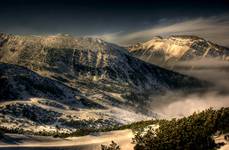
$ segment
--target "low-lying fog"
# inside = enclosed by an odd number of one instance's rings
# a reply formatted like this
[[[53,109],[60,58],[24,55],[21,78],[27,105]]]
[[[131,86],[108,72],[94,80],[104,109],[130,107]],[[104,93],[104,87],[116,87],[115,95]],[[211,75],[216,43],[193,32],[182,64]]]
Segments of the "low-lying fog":
[[[163,118],[169,119],[170,118],[188,116],[192,114],[194,112],[198,112],[206,109],[212,107],[216,109],[218,109],[222,107],[228,107],[229,105],[229,95],[222,95],[218,93],[212,92],[211,92],[201,95],[196,95],[194,94],[186,96],[177,94],[176,97],[173,95],[175,97],[170,96],[170,94],[165,95],[163,98],[159,98],[158,100],[154,100],[151,104],[153,111],[157,113]]]
[[[153,98],[151,105],[153,111],[161,115],[162,118],[166,118],[181,117],[190,115],[194,112],[201,111],[211,107],[216,108],[229,107],[229,61],[219,61],[208,59],[204,59],[200,61],[187,61],[179,64],[180,68],[175,70],[187,75],[211,82],[211,83],[215,84],[214,88],[207,92],[195,94],[189,94],[189,95],[181,93],[169,93],[169,92],[161,97],[157,98]],[[186,69],[190,67],[194,69]]]

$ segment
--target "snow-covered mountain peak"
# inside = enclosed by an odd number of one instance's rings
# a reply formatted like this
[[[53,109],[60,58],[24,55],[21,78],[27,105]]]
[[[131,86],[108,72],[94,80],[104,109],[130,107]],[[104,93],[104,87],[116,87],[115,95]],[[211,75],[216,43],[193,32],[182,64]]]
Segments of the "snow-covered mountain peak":
[[[200,59],[204,57],[210,57],[222,59],[227,60],[229,60],[229,49],[215,44],[204,39],[196,36],[184,35],[173,35],[175,36],[171,36],[163,38],[159,37],[153,38],[150,40],[144,43],[137,44],[129,47],[129,51],[133,53],[141,53],[147,55],[145,54],[149,55],[146,57],[151,57],[157,56],[163,59],[164,62],[168,61],[172,59],[177,60],[185,60],[196,59]]]

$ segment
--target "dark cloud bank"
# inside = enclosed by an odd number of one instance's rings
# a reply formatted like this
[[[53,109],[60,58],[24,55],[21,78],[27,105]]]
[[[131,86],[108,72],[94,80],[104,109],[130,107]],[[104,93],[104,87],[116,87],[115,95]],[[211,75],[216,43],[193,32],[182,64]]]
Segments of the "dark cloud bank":
[[[177,21],[175,20],[166,20],[166,18],[163,22],[146,29],[133,32],[122,32],[122,31],[114,33],[105,34],[101,35],[96,35],[108,41],[126,45],[127,44],[135,43],[140,41],[141,42],[149,40],[154,36],[160,36],[179,35],[183,35],[185,34],[190,35],[194,35],[199,36],[216,43],[225,46],[229,46],[229,16],[228,14],[224,14],[224,15],[208,17],[200,17],[192,19],[186,19]]]

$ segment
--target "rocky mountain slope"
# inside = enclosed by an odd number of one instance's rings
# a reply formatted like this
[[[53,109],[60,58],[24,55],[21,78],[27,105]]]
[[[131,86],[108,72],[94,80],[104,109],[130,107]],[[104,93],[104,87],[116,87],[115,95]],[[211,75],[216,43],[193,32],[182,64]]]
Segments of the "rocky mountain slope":
[[[0,94],[1,106],[0,119],[4,126],[12,124],[14,128],[24,129],[28,126],[35,131],[54,129],[61,128],[63,132],[72,130],[79,127],[92,128],[116,124],[117,125],[145,118],[145,115],[153,112],[145,107],[149,101],[149,96],[170,90],[185,90],[190,92],[191,90],[202,88],[206,83],[190,77],[164,69],[154,65],[145,62],[131,56],[127,50],[119,46],[104,41],[99,39],[89,38],[77,38],[67,35],[39,36],[24,36],[0,34],[0,79],[1,85]],[[53,122],[48,121],[34,120],[34,116],[22,113],[26,110],[37,116],[46,113],[56,114]],[[15,108],[20,109],[15,112]],[[14,123],[15,116],[17,118]],[[136,110],[138,114],[134,113]]]
[[[163,37],[155,37],[151,40],[147,42],[143,43],[139,43],[128,48],[130,52],[133,56],[148,62],[152,64],[155,64],[174,71],[190,76],[203,80],[209,81],[216,85],[218,89],[225,90],[227,94],[229,90],[228,84],[229,86],[229,75],[228,77],[229,69],[229,48],[224,47],[218,45],[199,37],[195,36],[182,35],[172,36],[161,38]]]
[[[195,36],[182,35],[178,35],[176,36],[171,36],[163,38],[164,37],[155,37],[151,40],[144,43],[139,43],[135,45],[133,45],[128,48],[131,53],[135,56],[142,59],[152,63],[164,66],[171,66],[176,65],[177,62],[199,60],[206,58],[220,60],[225,61],[229,61],[229,49],[225,47],[221,46],[218,45],[199,37]]]
[[[1,62],[21,65],[41,74],[48,77],[53,77],[56,79],[68,80],[75,79],[91,81],[102,81],[117,82],[141,89],[169,89],[182,88],[186,85],[192,85],[198,82],[196,80],[161,68],[154,65],[148,64],[140,60],[130,56],[126,50],[116,45],[98,39],[88,38],[76,38],[66,35],[48,36],[44,37],[30,36],[1,35],[0,60]],[[60,79],[57,75],[61,76]]]
[[[11,64],[0,63],[0,83],[1,87],[0,92],[0,101],[21,100],[27,100],[34,97],[37,97],[45,99],[54,99],[64,104],[71,104],[72,107],[76,106],[78,108],[82,108],[80,107],[86,108],[91,106],[97,106],[92,103],[90,103],[88,101],[88,105],[83,104],[80,99],[84,99],[84,102],[88,100],[83,96],[81,94],[78,90],[70,87],[55,80],[53,80],[49,78],[40,76],[40,75],[24,67],[19,66]]]

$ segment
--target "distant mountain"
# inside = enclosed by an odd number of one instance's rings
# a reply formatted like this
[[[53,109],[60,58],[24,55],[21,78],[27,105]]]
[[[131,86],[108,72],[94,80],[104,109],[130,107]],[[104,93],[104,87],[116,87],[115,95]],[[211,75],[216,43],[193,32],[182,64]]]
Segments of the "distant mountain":
[[[69,132],[74,128],[88,128],[90,127],[95,128],[108,125],[119,124],[138,120],[142,120],[143,114],[153,113],[151,109],[146,107],[150,100],[150,95],[157,95],[163,92],[174,90],[179,90],[191,92],[196,89],[202,88],[206,86],[206,82],[171,71],[162,68],[145,62],[132,56],[125,48],[104,41],[96,38],[83,37],[77,38],[67,35],[39,36],[24,36],[0,34],[0,81],[1,85],[0,94],[0,99],[3,103],[0,113],[0,120],[6,121],[5,115],[9,116],[8,120],[12,123],[14,119],[18,119],[13,127],[26,128],[23,124],[26,118],[32,122],[26,124],[32,128],[30,129],[38,132],[44,129],[49,131],[50,125],[56,130],[55,124],[59,127],[63,128],[63,132]],[[54,122],[49,120],[42,123],[42,117],[38,120],[34,120],[34,116],[22,113],[28,111],[35,115],[48,113],[56,116]],[[137,110],[141,117],[133,112]],[[10,125],[6,122],[5,126]],[[13,109],[18,108],[16,112]]]
[[[199,60],[206,58],[220,60],[225,61],[229,61],[229,48],[223,47],[206,40],[202,38],[196,36],[182,35],[178,35],[174,36],[171,36],[163,38],[164,37],[155,37],[151,40],[144,43],[139,43],[128,47],[129,52],[133,54],[135,56],[148,62],[164,66],[173,66],[177,64],[177,62]]]

